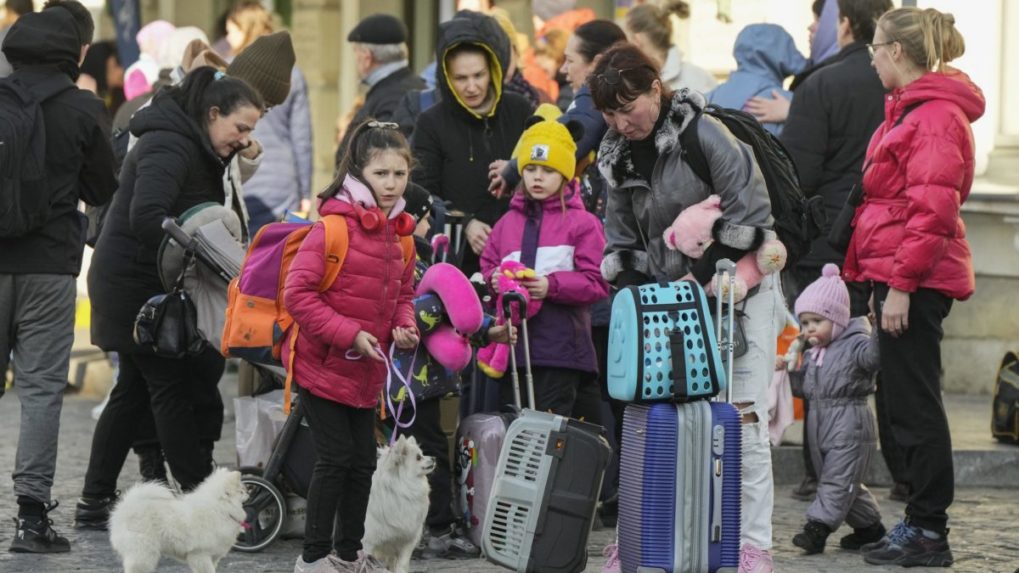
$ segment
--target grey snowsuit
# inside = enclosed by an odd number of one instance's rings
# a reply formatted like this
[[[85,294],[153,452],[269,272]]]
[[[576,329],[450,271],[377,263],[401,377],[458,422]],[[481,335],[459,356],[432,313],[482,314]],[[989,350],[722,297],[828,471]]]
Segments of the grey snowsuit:
[[[866,397],[875,392],[874,373],[880,368],[877,336],[871,336],[871,329],[866,317],[857,317],[850,322],[846,330],[825,349],[820,367],[810,355],[804,357],[804,367],[792,374],[803,376],[803,392],[810,406],[806,422],[811,455],[818,472],[818,489],[815,499],[806,512],[807,519],[823,523],[834,531],[845,521],[854,529],[871,526],[880,520],[880,511],[876,500],[861,481],[876,450],[877,437],[874,418]]]

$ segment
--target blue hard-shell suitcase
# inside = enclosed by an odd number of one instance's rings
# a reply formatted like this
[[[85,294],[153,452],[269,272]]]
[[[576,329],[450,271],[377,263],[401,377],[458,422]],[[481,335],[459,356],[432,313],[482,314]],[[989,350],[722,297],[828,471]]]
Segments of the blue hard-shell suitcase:
[[[739,564],[741,493],[741,431],[739,415],[735,407],[728,403],[698,401],[684,404],[630,404],[624,413],[621,464],[618,533],[619,553],[623,573],[697,573],[736,572]]]
[[[719,352],[715,326],[705,291],[694,281],[678,281],[671,283],[631,286],[621,290],[614,298],[611,311],[609,349],[606,375],[610,395],[615,399],[630,402],[673,400],[683,401],[716,395],[726,388],[722,360]]]

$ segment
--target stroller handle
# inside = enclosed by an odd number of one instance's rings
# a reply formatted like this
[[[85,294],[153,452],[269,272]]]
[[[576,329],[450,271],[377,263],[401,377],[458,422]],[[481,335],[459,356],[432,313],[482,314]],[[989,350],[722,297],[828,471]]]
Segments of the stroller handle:
[[[173,239],[185,249],[190,249],[193,238],[184,231],[177,223],[173,217],[165,217],[162,222],[161,227],[165,233]]]
[[[173,217],[165,217],[161,224],[161,227],[165,233],[187,251],[194,253],[195,257],[208,268],[214,272],[227,283],[230,283],[234,277],[210,258],[197,241],[179,226]]]

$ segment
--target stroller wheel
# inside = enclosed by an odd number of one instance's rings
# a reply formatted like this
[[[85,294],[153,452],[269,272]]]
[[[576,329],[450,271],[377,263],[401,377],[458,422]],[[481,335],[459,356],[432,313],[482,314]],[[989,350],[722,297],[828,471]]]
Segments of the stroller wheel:
[[[243,475],[241,481],[248,490],[248,498],[244,503],[246,518],[245,530],[239,535],[233,546],[236,550],[244,552],[256,552],[260,551],[272,543],[279,535],[283,527],[286,515],[286,503],[285,499],[276,486],[269,481],[255,475]]]

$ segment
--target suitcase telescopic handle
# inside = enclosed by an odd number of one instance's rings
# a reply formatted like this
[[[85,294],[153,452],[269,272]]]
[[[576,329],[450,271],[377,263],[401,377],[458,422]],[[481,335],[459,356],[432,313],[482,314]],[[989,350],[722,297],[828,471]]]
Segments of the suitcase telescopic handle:
[[[735,298],[734,300],[736,264],[729,259],[722,259],[716,262],[716,335],[720,350],[725,352],[725,374],[726,378],[725,401],[731,403],[732,399],[734,348],[733,338],[735,314]],[[726,305],[728,309],[728,314],[725,335],[723,339],[723,303],[721,293],[723,289],[723,280],[728,282],[727,288]]]
[[[526,316],[527,308],[527,301],[523,294],[518,292],[507,292],[502,294],[502,308],[504,315],[507,319],[510,319],[512,315],[512,303],[517,302],[521,315],[522,316]]]
[[[525,365],[525,374],[529,404],[532,409],[538,409],[535,399],[533,377],[531,365],[527,319],[527,301],[521,292],[508,292],[502,294],[502,309],[508,323],[512,326],[512,303],[518,302],[521,322],[520,338],[522,338],[524,349],[523,353]],[[511,346],[510,353],[513,385],[515,404],[519,410],[522,406],[520,393],[519,374],[517,365],[515,348]]]

